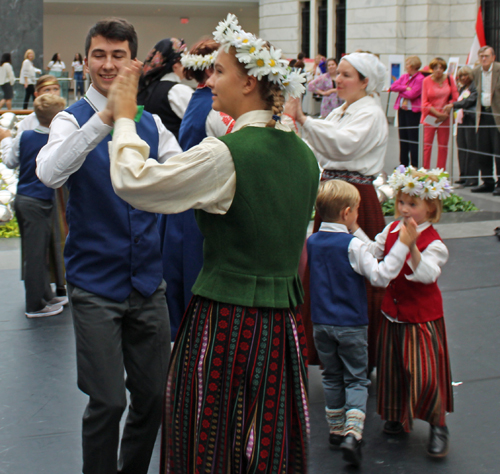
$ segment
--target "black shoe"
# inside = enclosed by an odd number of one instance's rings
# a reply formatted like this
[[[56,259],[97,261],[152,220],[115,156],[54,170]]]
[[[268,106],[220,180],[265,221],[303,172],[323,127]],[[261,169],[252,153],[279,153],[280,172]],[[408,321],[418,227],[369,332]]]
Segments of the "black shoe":
[[[462,185],[464,185],[466,182],[466,180],[461,178],[459,180],[455,181],[455,184]]]
[[[404,429],[402,423],[401,423],[397,421],[386,421],[384,425],[383,432],[387,434],[394,435],[400,434],[403,433]]]
[[[466,181],[464,185],[466,187],[477,187],[478,185],[478,181],[476,180],[471,179]]]
[[[500,187],[499,186],[495,187],[495,188],[493,192],[493,196],[500,196]]]
[[[343,453],[343,459],[347,462],[357,467],[360,465],[362,457],[361,447],[362,441],[358,441],[352,434],[348,434],[345,438],[340,447]]]
[[[471,189],[471,192],[474,193],[489,193],[493,192],[494,188],[494,185],[492,184],[481,184],[481,185]]]
[[[447,426],[440,427],[431,425],[430,430],[430,435],[428,449],[427,451],[430,456],[437,458],[441,458],[445,457],[448,453],[449,449],[449,432]]]
[[[340,446],[343,441],[344,441],[345,437],[342,435],[331,433],[330,432],[329,438],[329,442],[331,446],[335,446],[336,447]]]

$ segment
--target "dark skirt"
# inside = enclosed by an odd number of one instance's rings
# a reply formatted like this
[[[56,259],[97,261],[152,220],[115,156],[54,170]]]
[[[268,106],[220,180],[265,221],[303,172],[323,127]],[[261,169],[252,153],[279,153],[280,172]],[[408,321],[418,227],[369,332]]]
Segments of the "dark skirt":
[[[383,316],[379,333],[377,371],[377,411],[384,420],[401,422],[406,432],[411,431],[415,417],[433,425],[444,426],[446,412],[453,412],[453,396],[451,375],[444,318],[429,322],[417,324],[403,323],[393,323]]]
[[[181,474],[186,473],[262,473],[307,473],[307,451],[309,427],[307,367],[307,352],[301,316],[290,309],[252,308],[220,303],[194,295],[183,319],[174,347],[168,376],[162,439],[161,473]]]
[[[373,184],[363,184],[351,183],[357,188],[361,195],[361,199],[358,218],[357,222],[370,239],[372,239],[385,228],[385,222],[381,207]],[[381,317],[380,308],[385,292],[385,288],[378,288],[371,286],[366,279],[369,324],[368,331],[368,339],[369,369],[375,367],[376,361],[376,347],[377,335]],[[319,361],[316,350],[314,346],[313,329],[310,312],[309,273],[309,269],[306,264],[302,280],[305,293],[304,302],[300,310],[303,317],[307,338],[307,342],[309,358],[309,364],[318,365]],[[322,221],[318,214],[316,214],[313,231],[313,233],[318,231]]]
[[[6,83],[1,85],[1,88],[3,92],[3,99],[6,100],[11,100],[13,97],[13,86],[9,83],[8,82]]]

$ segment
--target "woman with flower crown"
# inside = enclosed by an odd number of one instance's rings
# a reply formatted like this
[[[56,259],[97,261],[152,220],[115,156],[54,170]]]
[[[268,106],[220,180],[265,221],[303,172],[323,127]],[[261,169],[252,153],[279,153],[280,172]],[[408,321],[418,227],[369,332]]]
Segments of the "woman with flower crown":
[[[241,29],[232,14],[217,27],[214,37],[221,46],[214,67],[214,73],[206,82],[213,92],[213,109],[225,112],[236,120],[232,133],[220,138],[207,137],[198,145],[160,165],[148,159],[149,147],[137,136],[133,119],[135,115],[134,74],[127,70],[114,82],[110,102],[115,124],[111,153],[111,173],[115,192],[134,207],[154,212],[175,213],[194,207],[199,226],[205,238],[203,267],[193,288],[194,296],[185,314],[175,343],[167,382],[161,472],[166,473],[306,473],[309,424],[305,335],[300,316],[294,309],[302,302],[302,288],[298,274],[298,264],[319,181],[319,169],[314,155],[303,141],[279,120],[285,93],[296,97],[303,93],[304,77],[288,69],[280,51]]]
[[[163,274],[168,287],[166,291],[171,329],[172,340],[175,340],[182,318],[192,296],[191,290],[202,267],[203,259],[203,237],[197,225],[193,208],[184,212],[160,217],[160,222],[165,223],[159,226],[162,246]],[[187,107],[180,127],[178,141],[183,151],[187,151],[208,136],[217,137],[223,136],[231,131],[235,121],[227,115],[212,109],[212,93],[206,82],[212,74],[217,51],[220,45],[211,38],[199,40],[191,49],[188,54],[183,54],[181,61],[184,77],[188,80],[195,80],[198,84]]]
[[[401,219],[390,224],[372,242],[361,229],[354,229],[354,235],[367,243],[370,252],[377,258],[384,258],[398,238],[400,229],[407,221],[415,220],[420,236],[410,250],[407,261],[398,277],[389,284],[382,305],[382,319],[378,343],[377,378],[377,411],[385,421],[384,432],[393,435],[411,431],[414,417],[430,423],[430,436],[427,451],[430,456],[439,458],[447,456],[449,445],[449,434],[445,418],[447,412],[453,412],[453,395],[442,299],[437,283],[442,267],[448,259],[448,250],[432,224],[438,222],[442,211],[442,200],[450,194],[451,187],[446,173],[441,169],[428,171],[400,165],[395,171],[388,182],[396,192],[396,216]]]
[[[372,183],[383,168],[388,140],[388,127],[386,118],[375,94],[381,91],[385,80],[386,69],[376,56],[370,53],[355,52],[343,57],[337,69],[337,95],[346,102],[331,112],[325,119],[313,119],[304,115],[299,101],[289,101],[284,111],[302,125],[302,135],[313,149],[320,165],[323,169],[321,180],[340,179],[350,182],[357,188],[361,195],[358,222],[365,232],[372,238],[384,229],[385,222],[380,204]],[[368,312],[370,321],[368,334],[369,346],[369,368],[374,368],[376,356],[376,336],[380,315],[380,306],[385,290],[373,287],[367,282]],[[306,326],[310,359],[310,363],[319,363],[314,345],[310,315],[309,282],[309,270],[306,266],[303,282],[305,290],[305,302],[301,310]],[[317,214],[313,231],[317,232],[322,221]]]

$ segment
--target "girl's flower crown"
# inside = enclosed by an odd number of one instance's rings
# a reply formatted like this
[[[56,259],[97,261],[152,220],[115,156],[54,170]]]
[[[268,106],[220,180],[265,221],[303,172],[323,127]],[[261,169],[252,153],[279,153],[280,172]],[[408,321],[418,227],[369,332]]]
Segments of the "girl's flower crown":
[[[194,54],[184,53],[181,58],[181,62],[184,68],[191,69],[195,71],[198,70],[202,71],[213,66],[215,62],[216,56],[216,52],[206,55],[198,55]]]
[[[250,33],[245,32],[238,23],[237,17],[232,14],[228,14],[226,20],[220,22],[213,33],[215,39],[227,52],[232,45],[236,50],[236,57],[239,62],[243,63],[248,70],[248,74],[254,76],[260,81],[264,76],[271,82],[279,85],[280,89],[284,92],[285,98],[292,97],[299,97],[305,92],[305,88],[303,84],[306,80],[305,74],[293,70],[288,65],[288,61],[281,58],[282,50],[276,49],[271,45],[269,49],[265,46],[266,42]]]
[[[406,167],[400,164],[394,171],[387,183],[393,188],[396,193],[400,191],[411,196],[415,196],[424,199],[438,199],[443,200],[451,194],[452,188],[449,179],[449,174],[442,169],[427,170],[423,168],[417,170],[411,166]]]

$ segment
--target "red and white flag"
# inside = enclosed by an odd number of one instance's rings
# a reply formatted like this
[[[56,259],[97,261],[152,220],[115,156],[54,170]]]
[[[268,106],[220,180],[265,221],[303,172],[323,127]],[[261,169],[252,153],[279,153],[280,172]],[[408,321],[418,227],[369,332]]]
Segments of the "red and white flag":
[[[467,59],[466,64],[470,65],[474,65],[478,58],[478,50],[482,47],[486,45],[486,41],[484,31],[483,19],[482,14],[482,9],[480,5],[478,12],[475,28],[476,32],[469,54]]]

